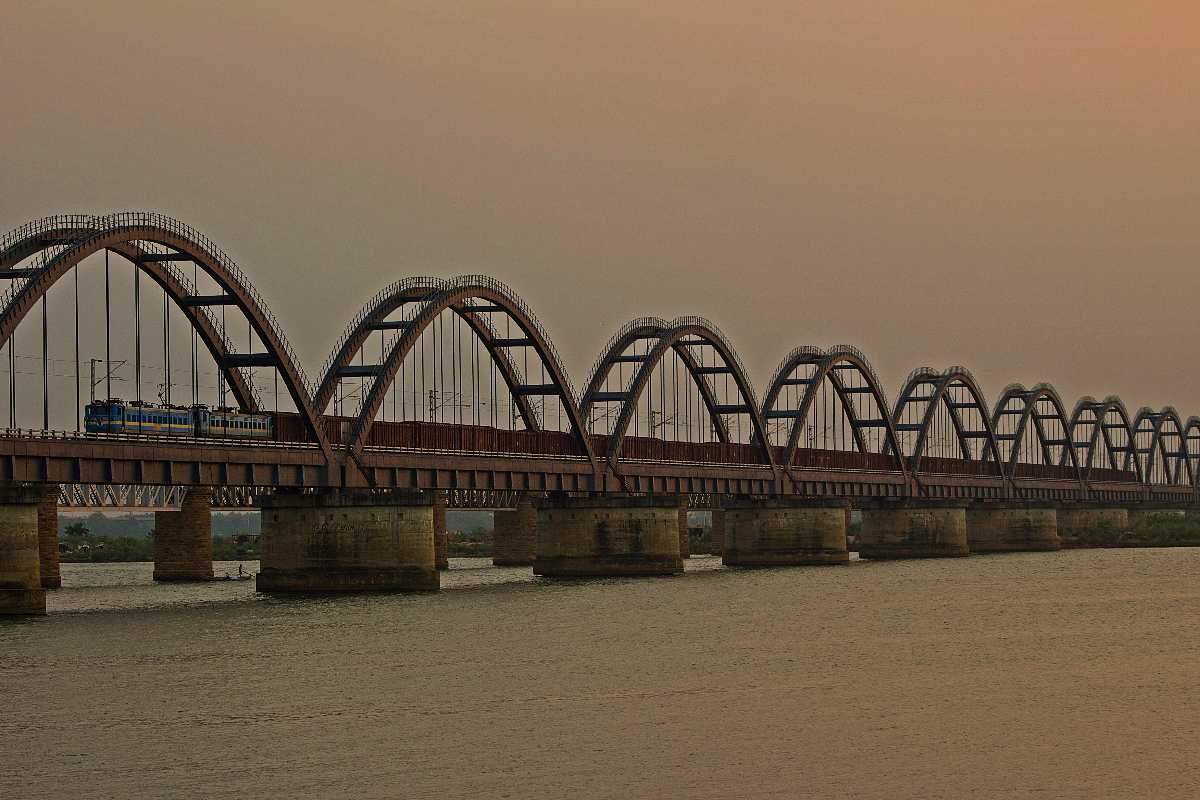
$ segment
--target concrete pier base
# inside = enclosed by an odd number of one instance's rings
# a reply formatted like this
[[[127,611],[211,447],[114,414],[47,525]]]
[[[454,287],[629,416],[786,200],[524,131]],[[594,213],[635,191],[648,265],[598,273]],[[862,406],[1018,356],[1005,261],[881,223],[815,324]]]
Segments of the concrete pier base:
[[[537,553],[534,565],[535,574],[554,577],[664,575],[682,572],[683,566],[679,551],[679,502],[677,498],[664,496],[604,496],[576,497],[557,495],[537,501]]]
[[[178,512],[155,512],[154,565],[153,579],[160,582],[210,580],[213,576],[213,546],[211,520],[212,488],[194,487],[188,490]]]
[[[38,510],[43,498],[42,489],[35,487],[0,486],[0,616],[42,615],[46,613],[46,590],[41,586],[39,543]]]
[[[446,496],[440,492],[434,493],[433,516],[435,555],[435,565],[438,570],[445,570],[449,568],[448,555],[448,535],[446,519]]]
[[[530,566],[534,563],[536,552],[537,511],[529,497],[521,496],[515,510],[496,511],[494,515],[493,550],[493,564],[497,566]]]
[[[441,584],[434,557],[434,495],[427,493],[374,494],[367,492],[328,492],[308,495],[276,494],[262,498],[261,568],[256,580],[258,591],[311,593],[377,591],[437,591]]]
[[[881,559],[947,557],[969,556],[966,527],[966,501],[948,500],[880,500],[862,508],[862,528],[859,538],[859,555],[864,558]]]
[[[58,507],[59,485],[49,484],[42,487],[41,501],[38,506],[37,517],[41,586],[45,589],[59,589],[62,585],[60,568],[58,526]]]
[[[1058,532],[1056,509],[1052,505],[1017,501],[980,501],[969,506],[966,513],[968,545],[971,552],[1052,551],[1062,547]]]
[[[740,498],[724,506],[725,542],[722,562],[729,566],[755,567],[798,565],[842,564],[849,560],[846,537],[846,502],[836,500],[777,498],[758,500]]]
[[[1080,503],[1060,505],[1057,510],[1058,530],[1063,547],[1077,547],[1086,546],[1089,536],[1100,530],[1107,530],[1119,533],[1129,530],[1129,514],[1125,507]]]

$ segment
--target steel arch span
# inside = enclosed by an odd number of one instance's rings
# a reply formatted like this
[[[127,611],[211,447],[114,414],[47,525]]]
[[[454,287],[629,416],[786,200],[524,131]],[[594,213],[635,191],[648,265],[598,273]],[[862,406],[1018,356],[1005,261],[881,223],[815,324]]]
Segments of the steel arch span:
[[[804,346],[794,349],[781,363],[770,380],[768,390],[763,402],[764,421],[779,420],[789,424],[782,465],[789,473],[796,461],[800,441],[815,400],[826,382],[831,386],[851,427],[852,437],[857,453],[871,453],[863,430],[880,429],[884,436],[882,452],[890,455],[894,467],[907,479],[908,471],[882,384],[868,360],[858,349],[848,345],[838,345],[824,351],[814,347]],[[853,397],[856,393],[870,398],[870,418],[862,418]],[[789,387],[797,387],[801,398],[794,408],[783,402]],[[840,376],[844,370],[858,376],[861,385],[850,385]]]
[[[318,413],[324,413],[333,399],[338,382],[348,377],[358,377],[371,374],[361,366],[357,371],[352,362],[357,353],[365,361],[364,345],[372,332],[403,331],[406,327],[405,320],[390,319],[392,314],[412,304],[420,303],[451,287],[453,282],[433,277],[411,277],[394,282],[376,294],[353,318],[326,360],[314,399],[314,405]],[[526,384],[519,369],[509,356],[506,348],[496,343],[503,338],[490,318],[491,313],[504,312],[501,305],[473,304],[466,300],[450,304],[450,310],[465,322],[483,345],[496,367],[527,430],[540,430],[542,426],[529,401],[530,396],[518,390]],[[381,360],[387,355],[381,352]]]
[[[669,322],[650,317],[635,319],[621,328],[611,339],[593,368],[582,402],[581,415],[590,420],[598,403],[616,403],[619,408],[616,422],[608,439],[606,457],[611,468],[618,471],[621,453],[638,404],[654,371],[669,353],[676,353],[685,366],[688,375],[703,399],[712,424],[721,442],[729,442],[728,424],[722,417],[729,415],[743,415],[749,418],[753,442],[759,451],[762,464],[770,468],[774,480],[778,480],[779,474],[763,417],[747,373],[726,337],[714,324],[700,317],[681,317]],[[738,398],[736,403],[719,403],[709,379],[713,375],[728,375],[734,382]],[[616,364],[626,362],[634,364],[633,373],[628,382],[618,391],[601,391]],[[710,348],[713,354],[713,365],[707,365],[698,360],[691,348]],[[632,345],[642,339],[648,342],[644,353],[629,353]]]
[[[1116,472],[1134,469],[1138,482],[1142,481],[1141,464],[1133,457],[1132,446],[1134,439],[1132,423],[1126,407],[1119,397],[1110,395],[1099,401],[1089,395],[1080,399],[1073,410],[1068,425],[1068,436],[1080,467],[1084,480],[1090,480],[1095,470],[1106,469]],[[1106,466],[1097,466],[1098,447],[1102,447]],[[1121,434],[1120,441],[1115,441],[1117,433]],[[1063,464],[1068,456],[1064,451]],[[1086,439],[1079,438],[1086,432]]]
[[[1000,478],[1011,483],[1011,478],[1002,460],[1000,446],[983,393],[973,375],[965,367],[955,366],[939,372],[929,368],[920,368],[910,373],[902,388],[893,411],[893,429],[912,445],[903,453],[908,459],[911,471],[918,480],[924,475],[938,473],[939,469],[922,470],[922,465],[925,460],[938,412],[944,413],[950,422],[961,459],[978,465],[980,474]]]
[[[1167,406],[1157,412],[1145,406],[1134,417],[1132,451],[1134,459],[1141,467],[1143,482],[1147,485],[1162,485],[1183,484],[1195,486],[1196,481],[1191,460],[1188,455],[1184,424],[1174,407]]]
[[[648,355],[628,352],[640,341],[659,341],[673,324],[656,317],[643,317],[629,321],[611,338],[594,365],[581,401],[582,405],[581,413],[585,421],[593,425],[597,405],[614,402],[623,403],[626,398],[624,391],[614,394],[600,391],[614,370],[621,363],[643,364]],[[718,401],[709,382],[701,378],[698,372],[701,366],[686,344],[677,342],[670,348],[680,359],[699,393],[708,413],[713,431],[721,443],[729,443],[730,437],[727,422],[718,410]]]
[[[1184,424],[1183,449],[1192,474],[1193,486],[1200,487],[1200,417],[1190,416]]]
[[[1069,466],[1082,485],[1083,477],[1077,455],[1069,437],[1070,427],[1064,405],[1056,390],[1049,383],[1039,383],[1029,389],[1020,384],[1010,384],[1001,392],[992,415],[992,426],[1002,450],[1007,446],[1007,470],[1011,479],[1021,478],[1020,471],[1031,471],[1029,465],[1040,462],[1021,462],[1026,440],[1035,439],[1042,460],[1040,464]],[[1012,431],[1002,431],[1003,423],[1006,417],[1016,418]],[[1058,430],[1053,432],[1046,431],[1048,421],[1058,426]]]
[[[248,411],[258,411],[261,403],[240,369],[223,365],[234,351],[221,326],[206,307],[187,305],[187,299],[196,295],[192,283],[171,261],[163,260],[161,249],[138,242],[128,242],[108,246],[108,252],[121,256],[138,270],[148,275],[167,295],[175,306],[181,309],[221,371],[238,407]],[[36,269],[44,265],[55,255],[82,238],[97,233],[96,218],[85,214],[44,218],[25,225],[0,239],[0,274],[16,280],[4,297],[4,310],[21,285],[32,277]],[[17,267],[23,260],[41,255],[33,266]],[[47,290],[40,295],[32,298],[34,304]]]
[[[0,346],[8,342],[19,324],[43,296],[75,266],[92,254],[107,251],[123,256],[162,286],[201,337],[244,409],[253,411],[259,407],[242,376],[241,368],[271,367],[277,370],[309,432],[331,462],[334,456],[312,405],[309,383],[287,340],[259,294],[234,262],[207,238],[185,224],[164,215],[144,212],[123,212],[105,216],[69,218],[71,225],[63,225],[55,217],[31,223],[5,237],[5,247],[0,251],[7,263],[41,252],[31,265],[8,276],[14,281],[0,301]],[[207,309],[214,306],[236,306],[266,348],[266,353],[237,353],[221,327]],[[216,283],[222,293],[216,296],[199,296],[189,279],[172,265],[184,261],[193,263]]]
[[[583,425],[574,389],[551,340],[530,308],[504,284],[487,276],[465,275],[448,281],[441,287],[412,302],[412,311],[406,310],[404,319],[396,322],[397,330],[382,361],[362,370],[371,383],[355,421],[348,451],[355,460],[361,457],[377,413],[403,362],[421,335],[443,311],[452,310],[472,316],[495,313],[504,314],[518,328],[519,336],[501,337],[495,334],[495,328],[477,319],[472,329],[483,332],[482,338],[490,353],[517,347],[531,348],[551,383],[543,384],[517,383],[524,379],[511,367],[511,359],[503,359],[510,366],[511,391],[514,396],[553,396],[560,401],[581,454],[596,466],[595,456]]]

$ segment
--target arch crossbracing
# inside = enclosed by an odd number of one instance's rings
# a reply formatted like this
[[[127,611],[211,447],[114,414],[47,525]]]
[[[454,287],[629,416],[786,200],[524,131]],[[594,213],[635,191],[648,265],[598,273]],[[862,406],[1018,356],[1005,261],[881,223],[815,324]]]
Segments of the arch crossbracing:
[[[1011,384],[1002,391],[996,403],[992,417],[992,426],[1011,477],[1018,477],[1019,464],[1054,466],[1062,465],[1069,467],[1081,482],[1083,478],[1076,451],[1069,436],[1070,426],[1063,402],[1054,387],[1046,383],[1039,383],[1028,389],[1021,384]]]
[[[649,316],[636,318],[626,323],[611,336],[589,372],[589,378],[581,398],[581,413],[591,433],[595,424],[598,407],[611,403],[623,403],[625,398],[623,391],[619,397],[603,390],[614,370],[619,369],[621,364],[628,363],[639,365],[645,360],[650,347],[645,345],[642,353],[636,353],[638,342],[658,342],[671,324],[658,317]],[[728,435],[720,419],[714,419],[721,442],[728,441]]]
[[[403,318],[392,323],[396,332],[384,348],[384,356],[377,364],[361,365],[357,373],[370,381],[370,386],[362,400],[350,437],[349,452],[356,459],[361,456],[376,416],[402,364],[423,332],[445,310],[476,317],[486,314],[503,314],[516,329],[516,335],[498,336],[495,324],[477,318],[475,332],[484,331],[483,342],[490,352],[520,348],[532,349],[549,383],[529,383],[511,366],[511,391],[514,396],[531,397],[555,397],[560,402],[581,455],[596,463],[583,425],[574,389],[552,342],[532,311],[519,296],[502,283],[484,275],[465,275],[450,280],[414,301],[405,301]],[[531,424],[536,425],[535,415],[530,411]],[[336,364],[338,358],[336,354],[331,364]]]
[[[1135,416],[1133,426],[1135,458],[1140,466],[1143,483],[1150,485],[1195,485],[1195,478],[1184,435],[1184,425],[1179,415],[1173,407],[1168,406],[1158,411],[1143,406]]]
[[[1068,425],[1068,435],[1084,480],[1090,480],[1100,468],[1115,471],[1133,471],[1141,481],[1141,465],[1134,457],[1132,444],[1134,440],[1132,423],[1126,407],[1119,397],[1110,394],[1101,401],[1087,395],[1080,399],[1072,411]],[[1065,450],[1060,457],[1060,465],[1066,466],[1069,458]]]
[[[639,402],[654,371],[669,353],[674,353],[684,365],[689,378],[702,398],[715,434],[721,442],[730,442],[728,417],[748,417],[752,441],[760,452],[762,462],[778,473],[762,413],[743,365],[725,336],[713,323],[700,317],[686,316],[669,322],[655,317],[638,318],[625,325],[610,339],[593,368],[581,404],[583,418],[595,422],[598,405],[615,404],[619,410],[608,440],[607,460],[615,468]],[[733,379],[736,398],[734,403],[722,402],[712,381],[717,375]],[[615,391],[605,390],[616,368],[625,362],[634,365],[628,381],[618,372],[621,388]]]
[[[444,288],[445,281],[432,277],[410,277],[394,282],[378,292],[359,311],[349,322],[331,351],[320,371],[320,379],[314,394],[314,407],[323,414],[334,398],[337,382],[345,376],[338,373],[352,364],[355,355],[360,355],[365,342],[371,332],[397,329],[402,323],[387,319],[396,311]]]
[[[955,366],[939,372],[929,368],[920,368],[911,372],[904,384],[892,413],[893,430],[897,433],[901,453],[907,458],[910,472],[916,477],[922,473],[922,462],[928,458],[947,456],[956,450],[959,459],[977,462],[984,473],[1007,477],[998,441],[982,391],[972,374],[965,367]],[[931,448],[936,451],[935,457],[930,455]]]
[[[0,239],[0,265],[13,282],[0,300],[0,346],[8,342],[23,319],[58,281],[90,255],[106,251],[122,256],[160,285],[194,328],[227,381],[238,403],[246,411],[260,408],[245,376],[251,368],[275,368],[308,430],[330,460],[333,454],[311,404],[311,387],[291,347],[264,301],[237,264],[209,239],[182,222],[163,215],[146,212],[123,212],[100,216],[49,217],[22,227]],[[240,311],[264,347],[266,352],[238,352],[232,345],[223,325],[209,309],[220,306],[233,307]],[[220,295],[200,295],[194,284],[175,264],[190,261],[217,285]],[[23,267],[13,266],[32,257]]]
[[[776,419],[787,428],[782,465],[787,470],[794,465],[806,431],[815,434],[810,423],[818,397],[824,399],[824,386],[831,387],[850,430],[851,440],[857,453],[889,453],[895,468],[907,475],[907,468],[883,387],[870,363],[862,352],[850,345],[837,345],[826,350],[805,346],[794,349],[781,363],[772,376],[763,404],[763,417],[769,427]],[[814,445],[817,437],[813,435],[807,444]],[[778,444],[781,437],[775,437],[773,443]]]

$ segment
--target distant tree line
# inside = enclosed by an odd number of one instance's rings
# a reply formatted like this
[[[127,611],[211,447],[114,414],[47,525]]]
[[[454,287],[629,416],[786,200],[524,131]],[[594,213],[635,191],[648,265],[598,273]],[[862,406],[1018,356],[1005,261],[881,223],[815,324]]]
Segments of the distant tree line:
[[[105,514],[100,511],[85,515],[74,513],[59,513],[58,524],[60,537],[64,536],[72,525],[82,524],[92,537],[148,539],[153,531],[155,518],[153,513]],[[260,514],[253,512],[235,512],[214,512],[212,516],[212,528],[214,536],[232,536],[240,534],[260,534]]]
[[[59,535],[63,536],[70,525],[81,522],[92,536],[110,538],[126,537],[131,538],[148,538],[154,527],[154,513],[115,513],[93,512],[89,514],[61,512],[58,519]],[[240,534],[259,534],[261,530],[261,515],[255,511],[214,511],[212,517],[212,528],[214,536],[234,536]],[[448,510],[447,515],[447,527],[452,530],[467,531],[491,528],[493,515],[488,511],[462,510]]]

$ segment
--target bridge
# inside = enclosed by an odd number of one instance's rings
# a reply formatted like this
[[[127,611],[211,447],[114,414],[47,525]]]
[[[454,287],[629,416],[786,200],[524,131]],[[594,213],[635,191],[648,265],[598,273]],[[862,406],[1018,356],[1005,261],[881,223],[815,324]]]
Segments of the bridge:
[[[761,393],[756,389],[729,338],[704,317],[635,318],[615,332],[600,352],[579,392],[536,313],[511,288],[485,275],[401,278],[369,299],[341,332],[314,381],[298,360],[278,319],[232,257],[189,225],[153,212],[48,216],[12,230],[0,239],[0,353],[7,347],[7,430],[0,431],[0,478],[14,505],[183,511],[202,497],[206,506],[275,508],[271,515],[321,515],[320,508],[386,508],[407,517],[424,507],[433,521],[445,504],[507,509],[529,521],[525,501],[538,501],[538,521],[566,514],[582,501],[629,516],[657,517],[680,504],[721,510],[765,501],[785,517],[853,504],[913,517],[912,508],[1187,508],[1200,486],[1200,418],[1184,419],[1171,407],[1130,412],[1118,396],[1066,403],[1049,383],[1007,385],[992,404],[966,367],[914,369],[891,400],[866,356],[853,346],[800,346],[787,352]],[[159,406],[233,408],[271,418],[269,439],[87,432],[82,424],[83,335],[92,351],[102,340],[104,357],[87,359],[89,393],[114,398],[113,382],[132,384],[130,404],[145,404],[147,382]]]

